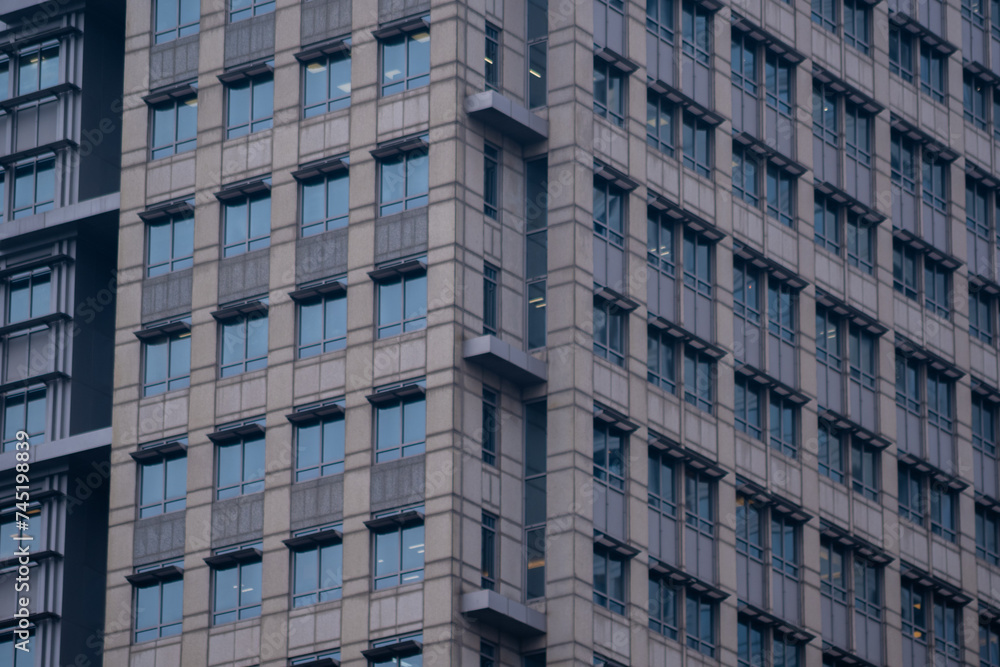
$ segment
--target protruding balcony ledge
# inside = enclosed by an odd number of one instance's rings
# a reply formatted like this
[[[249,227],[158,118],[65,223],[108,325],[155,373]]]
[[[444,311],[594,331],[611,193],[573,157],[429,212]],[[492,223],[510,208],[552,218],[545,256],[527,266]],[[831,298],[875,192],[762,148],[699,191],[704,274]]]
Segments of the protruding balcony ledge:
[[[548,121],[536,115],[524,107],[495,91],[489,90],[466,97],[464,106],[467,114],[489,126],[494,128],[522,143],[533,143],[548,139]]]
[[[545,634],[547,630],[546,619],[544,614],[489,590],[480,590],[464,594],[461,601],[461,610],[464,615],[513,635],[523,637]]]
[[[521,350],[515,348],[492,335],[484,335],[464,341],[463,347],[463,357],[467,360],[478,364],[495,373],[522,385],[529,385],[547,382],[547,370],[546,363]]]

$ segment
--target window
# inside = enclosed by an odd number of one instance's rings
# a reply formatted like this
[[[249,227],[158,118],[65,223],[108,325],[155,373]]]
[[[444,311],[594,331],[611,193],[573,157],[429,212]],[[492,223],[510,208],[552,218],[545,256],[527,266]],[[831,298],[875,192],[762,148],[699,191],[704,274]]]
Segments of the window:
[[[480,639],[480,660],[479,667],[496,667],[498,654],[498,650],[496,646],[490,642]]]
[[[688,113],[683,114],[683,162],[684,166],[707,178],[711,176],[712,161],[710,139],[711,127],[707,122]]]
[[[487,89],[499,91],[501,83],[501,51],[500,46],[501,38],[499,29],[492,25],[486,23],[485,30],[485,46],[484,63],[485,85]]]
[[[12,276],[9,280],[8,287],[8,301],[7,324],[19,322],[43,316],[51,312],[51,272],[46,270]]]
[[[174,99],[151,107],[152,118],[151,143],[151,159],[157,159],[193,150],[196,145],[197,123],[197,95],[191,95],[180,99]]]
[[[499,416],[499,392],[484,385],[482,403],[482,429],[483,461],[490,465],[496,465],[496,459],[499,448],[498,446],[500,421]]]
[[[239,196],[227,200],[224,205],[224,242],[223,257],[230,257],[270,246],[271,212],[270,179],[266,179],[267,188],[263,193],[245,196]]]
[[[380,201],[379,215],[384,216],[427,205],[428,201],[428,152],[426,144],[422,146],[382,160],[379,164],[380,176]]]
[[[253,544],[217,550],[216,557],[238,553],[251,557],[246,559],[242,558],[234,563],[226,562],[213,570],[213,626],[261,616],[261,605],[262,565],[259,555],[262,543],[258,542]]]
[[[793,457],[797,456],[797,408],[795,404],[788,400],[772,394],[770,401],[769,423],[770,439],[770,446],[788,456]]]
[[[528,349],[535,349],[546,346],[546,321],[547,227],[548,179],[547,158],[525,162],[525,183],[526,197],[525,216],[526,264],[527,328],[526,334]]]
[[[385,338],[407,332],[416,331],[426,328],[427,302],[427,274],[414,272],[381,281],[377,285],[378,309],[378,338]]]
[[[683,75],[681,86],[687,94],[704,107],[711,106],[711,92],[708,87],[711,76],[711,62],[713,22],[711,12],[704,6],[689,0],[682,0],[681,5],[681,28],[682,32],[681,51],[681,68]]]
[[[678,465],[670,455],[651,447],[648,451],[648,505],[650,513],[650,530],[649,549],[650,557],[660,561],[673,564],[678,561],[677,547],[679,531],[678,520],[679,486]],[[669,624],[676,629],[676,623]]]
[[[36,654],[35,631],[29,631],[27,639],[23,640],[19,637],[15,637],[13,631],[0,637],[0,658],[5,666],[14,667],[34,667],[35,663],[34,658]],[[24,646],[24,651],[19,647]]]
[[[893,257],[894,289],[909,298],[916,299],[918,292],[917,274],[918,254],[914,249],[898,241],[894,241],[893,250]]]
[[[685,400],[690,404],[706,412],[711,412],[713,406],[714,362],[711,357],[687,346],[685,353],[684,381],[685,385]]]
[[[673,157],[676,143],[675,128],[675,120],[678,108],[665,96],[658,95],[651,90],[647,90],[647,144],[672,157]]]
[[[12,218],[17,219],[53,209],[55,200],[55,157],[42,156],[20,161],[13,166],[13,199]]]
[[[344,348],[346,343],[347,323],[346,292],[317,297],[300,301],[298,305],[299,315],[299,358],[305,358]]]
[[[926,43],[921,43],[919,55],[920,81],[920,91],[938,102],[944,102],[947,94],[946,78],[947,66],[947,56],[936,51],[933,47]]]
[[[993,565],[1000,565],[1000,514],[982,505],[977,505],[975,510],[976,532],[976,553],[977,557],[984,560]]]
[[[261,309],[254,313],[250,313],[222,323],[221,377],[228,377],[242,373],[262,369],[267,366],[268,339],[268,318],[266,310]]]
[[[376,408],[376,463],[420,454],[425,451],[426,423],[426,409],[425,400],[422,395],[416,398],[382,404]],[[418,385],[422,386],[422,380]]]
[[[734,405],[736,429],[747,434],[756,439],[760,439],[762,434],[762,420],[760,406],[760,390],[758,386],[748,381],[742,376],[736,378]]]
[[[304,237],[344,227],[348,225],[349,205],[349,171],[339,170],[332,174],[302,181],[301,187],[302,195],[302,225],[301,232]]]
[[[598,297],[594,297],[594,353],[618,366],[624,366],[625,346],[628,313],[613,303]]]
[[[177,389],[189,387],[190,381],[191,341],[190,330],[175,335],[161,337],[146,341],[143,347],[144,365],[143,396],[150,396]]]
[[[910,33],[895,26],[890,26],[889,33],[889,63],[890,73],[897,75],[904,81],[910,83],[914,81],[914,38]]]
[[[430,63],[430,34],[428,29],[419,29],[413,32],[386,39],[381,42],[382,72],[381,89],[382,95],[386,96],[427,85],[429,81]]]
[[[715,605],[710,599],[688,590],[686,600],[686,624],[687,646],[707,656],[715,656]]]
[[[194,234],[194,219],[192,213],[186,212],[179,215],[170,216],[151,222],[147,226],[147,276],[151,277],[193,267]],[[193,199],[186,202],[193,206]]]
[[[982,130],[986,130],[987,124],[987,100],[989,88],[982,80],[975,77],[971,74],[965,73],[963,79],[964,119]]]
[[[652,630],[671,639],[677,639],[678,633],[677,607],[680,596],[680,592],[665,579],[655,577],[651,574],[649,578],[649,625]]]
[[[997,462],[997,408],[992,402],[974,393],[972,399],[972,442],[974,450],[973,466],[974,470],[974,487],[976,492],[995,499],[998,495],[998,486],[1000,480]]]
[[[58,42],[46,42],[42,44],[21,50],[18,56],[17,87],[17,95],[23,95],[55,86],[59,83],[60,59],[60,47]]]
[[[647,54],[647,79],[651,81],[659,81],[672,82],[675,78],[675,46],[676,8],[683,3],[672,0],[654,0],[646,3]]]
[[[310,665],[323,664],[324,659],[330,659],[339,662],[341,654],[338,649],[333,651],[327,651],[315,654],[289,659],[289,665],[295,666],[300,665]]]
[[[835,0],[812,0],[812,10],[811,15],[813,21],[825,29],[831,32],[836,32],[837,22],[836,4]]]
[[[879,483],[879,466],[880,452],[856,439],[852,439],[851,446],[851,485],[853,490],[872,501],[878,501]]]
[[[676,342],[673,338],[651,326],[647,328],[647,380],[672,394],[676,393]]]
[[[496,590],[497,576],[497,568],[500,561],[498,554],[499,542],[497,538],[498,518],[494,515],[484,511],[482,515],[481,534],[481,585],[484,590]]]
[[[932,313],[946,319],[950,317],[950,272],[943,265],[924,257],[924,276],[925,308]]]
[[[962,609],[931,589],[922,588],[909,581],[904,581],[901,586],[901,594],[903,629],[903,655],[907,662],[928,662],[927,652],[930,647],[938,657],[932,663],[943,665],[957,665],[961,652],[960,643]]]
[[[186,476],[187,472],[186,455],[179,455],[160,459],[139,465],[140,483],[139,517],[143,518],[181,510],[186,507]]]
[[[872,226],[865,224],[859,215],[852,211],[846,211],[846,252],[848,265],[853,266],[870,275],[873,273],[874,259],[874,231]]]
[[[200,0],[155,0],[155,43],[161,43],[199,33]]]
[[[423,643],[423,636],[419,634],[413,634],[372,642],[372,648],[392,647],[397,644],[401,647],[390,657],[368,660],[371,667],[422,667],[423,663],[419,646]]]
[[[989,211],[994,203],[993,189],[980,181],[967,177],[965,205],[967,248],[967,262],[969,273],[986,277],[991,279],[997,274],[994,267],[995,245],[995,238],[991,228]]]
[[[41,508],[40,504],[36,502],[28,505],[27,512],[21,512],[29,516],[28,525],[16,514],[19,510],[15,507],[10,507],[8,512],[0,516],[0,556],[0,560],[7,560],[13,558],[17,555],[17,549],[22,541],[26,542],[30,541],[32,550],[38,551],[42,545],[38,545]]]
[[[980,661],[980,667],[1000,667],[1000,629],[992,625],[984,624],[979,626],[979,641],[980,649],[979,653]]]
[[[275,11],[275,0],[230,0],[230,22],[234,23],[244,19]]]
[[[303,117],[307,118],[346,108],[351,104],[351,54],[347,50],[312,60],[304,64],[304,84]]]
[[[939,483],[930,482],[930,523],[932,532],[951,542],[955,542],[956,534],[956,514],[958,500],[953,491]]]
[[[899,515],[921,526],[924,522],[925,514],[925,503],[923,495],[923,477],[918,473],[908,466],[900,465],[898,475]]]
[[[546,520],[547,486],[547,404],[544,400],[524,404],[525,441],[524,496],[525,558],[526,579],[525,584],[525,595],[528,600],[545,597]]]
[[[738,667],[761,667],[766,664],[776,667],[799,667],[800,662],[798,645],[777,630],[773,630],[767,625],[755,622],[741,616],[738,622],[737,651]],[[771,657],[768,663],[763,662],[766,656]]]
[[[492,265],[484,264],[483,300],[484,304],[483,313],[483,333],[496,336],[499,330],[499,308],[500,304],[499,291],[499,270]]]
[[[860,653],[874,657],[881,656],[881,614],[883,603],[881,592],[881,569],[873,563],[859,557],[855,554],[853,560],[854,569],[853,573],[856,637],[856,643],[867,648]],[[872,645],[872,639],[876,642],[877,650]]]
[[[869,27],[871,10],[863,0],[844,0],[844,39],[846,43],[864,54],[868,55],[870,44]]]
[[[374,590],[420,582],[424,577],[424,540],[423,505],[403,510],[395,510],[376,514],[375,519],[406,515],[411,518],[405,519],[402,526],[393,521],[389,528],[375,529],[374,540],[374,555],[375,559],[374,576]]]
[[[733,151],[732,179],[734,197],[754,207],[759,206],[759,163],[756,158],[749,154],[749,151],[734,142]]]
[[[618,553],[595,546],[593,559],[594,573],[594,589],[593,598],[595,603],[612,611],[619,614],[625,614],[626,596],[626,576],[628,560]]]
[[[262,431],[253,434],[240,437],[217,446],[216,499],[221,500],[262,491],[264,490],[265,463],[265,439]],[[250,423],[260,424],[260,421]]]
[[[500,184],[500,152],[498,148],[489,144],[484,144],[484,187],[483,191],[484,213],[488,218],[497,219],[498,215]]]
[[[766,200],[766,211],[768,215],[787,227],[792,227],[795,215],[794,195],[795,191],[795,178],[789,173],[773,165],[768,165],[765,182]]]
[[[928,518],[931,531],[949,541],[955,542],[957,517],[956,512],[957,498],[954,491],[947,486],[908,466],[899,464],[899,515],[921,526],[925,526],[925,522]]]
[[[227,86],[227,138],[230,139],[271,128],[273,124],[274,92],[273,74],[269,72],[264,75],[243,79]],[[268,63],[272,68],[274,63]]]
[[[180,634],[182,627],[183,611],[182,607],[183,591],[183,579],[175,575],[167,580],[157,578],[155,583],[135,587],[134,643],[138,643]],[[183,560],[153,565],[137,569],[135,574],[150,573],[167,568],[183,568]]]
[[[8,451],[16,448],[17,432],[22,431],[27,433],[32,446],[44,443],[47,419],[46,412],[47,408],[46,389],[42,387],[19,392],[8,392],[3,399],[3,450]]]
[[[683,300],[685,326],[696,335],[705,340],[710,340],[714,337],[713,296],[713,279],[712,242],[691,230],[686,230],[683,235],[682,254],[683,277],[684,279]]]
[[[820,422],[818,429],[818,467],[819,473],[841,484],[844,480],[845,462],[845,452],[842,439],[832,426],[824,422]]]
[[[625,487],[627,452],[629,436],[627,432],[595,419],[593,434],[593,472],[595,481],[594,492],[594,530],[624,542],[627,536],[626,526],[627,522]],[[610,591],[604,590],[605,595],[610,595]],[[595,405],[595,412],[600,408]]]
[[[343,550],[341,540],[331,537],[307,547],[296,549],[293,553],[293,572],[292,603],[295,608],[341,599],[343,576]],[[330,526],[305,530],[296,532],[293,537],[305,537],[311,534],[319,536],[337,531],[341,528],[339,524]]]
[[[547,105],[547,54],[548,20],[548,0],[527,0],[527,47],[528,51],[527,66],[527,94],[529,110]]]
[[[600,58],[595,58],[593,71],[594,87],[593,95],[594,99],[594,112],[599,116],[607,119],[613,124],[619,127],[624,126],[626,76],[617,67]]]
[[[345,446],[345,419],[341,416],[334,418],[301,424],[295,427],[296,453],[296,464],[295,481],[299,482],[344,472]],[[340,401],[334,404],[342,406]]]
[[[969,328],[970,336],[988,345],[992,345],[994,325],[994,318],[992,305],[995,300],[983,289],[976,290],[970,287],[969,298]]]
[[[839,254],[841,245],[838,220],[839,214],[839,208],[833,200],[818,192],[815,195],[814,219],[815,235],[815,241],[817,245],[835,254]]]
[[[675,225],[668,215],[660,213],[650,207],[647,212],[647,307],[650,313],[669,321],[677,321],[676,266]],[[710,295],[710,285],[705,285],[706,292]],[[710,255],[710,249],[705,244],[705,252]],[[711,277],[710,270],[702,273]],[[692,276],[693,281],[697,284],[697,278]],[[700,248],[702,244],[692,244]]]

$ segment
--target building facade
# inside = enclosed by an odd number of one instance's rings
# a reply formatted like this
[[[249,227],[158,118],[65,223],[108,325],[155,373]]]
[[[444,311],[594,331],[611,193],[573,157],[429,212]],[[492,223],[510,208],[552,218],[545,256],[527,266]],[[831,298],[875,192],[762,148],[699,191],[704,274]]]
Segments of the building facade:
[[[127,6],[116,334],[104,660],[109,665],[759,665],[1000,665],[1000,495],[998,490],[1000,126],[1000,4],[961,1],[605,0],[379,0],[136,0]]]
[[[48,3],[13,0],[0,4],[0,288],[2,307],[0,380],[2,444],[0,455],[0,590],[0,664],[44,666],[100,664],[106,578],[116,285],[125,3],[90,1]]]

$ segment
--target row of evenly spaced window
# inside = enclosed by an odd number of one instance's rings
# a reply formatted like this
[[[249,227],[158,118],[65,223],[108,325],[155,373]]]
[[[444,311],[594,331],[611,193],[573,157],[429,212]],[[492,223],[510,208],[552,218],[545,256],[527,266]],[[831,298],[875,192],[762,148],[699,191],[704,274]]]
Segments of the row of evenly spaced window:
[[[947,96],[947,72],[948,54],[937,46],[897,26],[889,26],[889,63],[890,73],[897,76],[906,83],[914,83],[919,80],[919,90],[935,102],[943,103]]]

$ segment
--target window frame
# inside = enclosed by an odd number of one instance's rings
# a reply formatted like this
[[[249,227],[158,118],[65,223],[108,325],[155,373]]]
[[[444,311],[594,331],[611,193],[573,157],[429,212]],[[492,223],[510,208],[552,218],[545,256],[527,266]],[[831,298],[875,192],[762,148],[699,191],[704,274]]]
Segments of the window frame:
[[[262,561],[258,559],[248,559],[221,567],[212,567],[212,599],[211,603],[212,617],[211,626],[217,626],[261,616],[261,607]],[[236,570],[236,607],[226,608],[221,611],[218,608],[220,589],[220,573]],[[221,555],[233,552],[252,549],[261,549],[262,543],[258,542],[248,545],[242,545],[216,550],[214,555]],[[256,590],[258,598],[255,602],[252,596],[244,603],[242,596],[243,592]],[[244,583],[244,576],[251,577],[256,577],[256,586],[247,587]],[[235,614],[234,618],[228,618],[230,614]]]
[[[379,97],[385,97],[429,85],[431,68],[431,50],[430,45],[431,33],[429,16],[424,16],[422,25],[398,34],[378,40],[379,72]],[[396,74],[387,82],[386,78],[387,74],[388,60],[386,53],[386,47],[396,47],[402,45],[402,80],[394,81]],[[426,52],[427,68],[410,72],[411,61],[415,56],[420,57],[420,53],[411,53],[411,48],[415,50],[421,47],[412,47],[413,43],[422,44],[427,41]]]
[[[351,104],[352,86],[351,76],[352,56],[349,47],[333,53],[322,55],[302,62],[302,91],[301,118],[306,119],[348,108]],[[346,79],[335,80],[335,74],[342,74],[346,71]],[[318,91],[319,97],[310,98],[310,91]],[[312,77],[317,74],[323,74],[323,81]],[[350,37],[344,40],[345,45],[350,46]],[[338,90],[342,94],[335,94],[333,90]],[[346,83],[347,91],[343,91]]]

